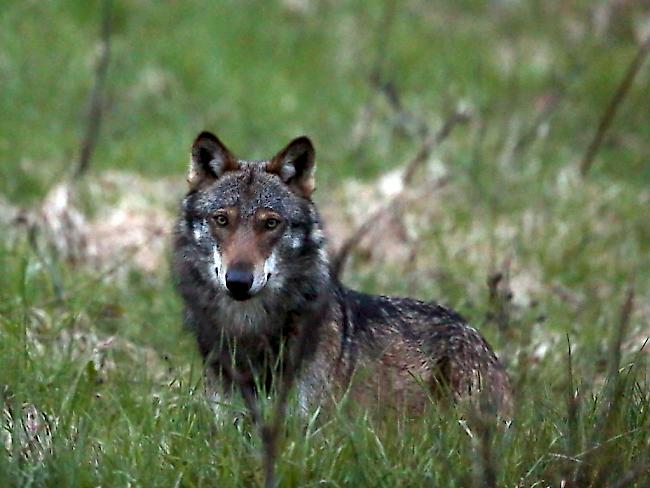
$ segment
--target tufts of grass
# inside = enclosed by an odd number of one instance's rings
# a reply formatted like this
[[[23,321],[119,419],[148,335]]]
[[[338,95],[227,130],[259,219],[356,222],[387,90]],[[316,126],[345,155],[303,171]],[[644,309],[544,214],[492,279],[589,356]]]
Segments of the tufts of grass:
[[[374,178],[402,167],[419,150],[423,126],[434,132],[459,105],[471,115],[426,161],[397,220],[403,237],[383,226],[354,252],[343,281],[366,291],[433,298],[456,308],[485,334],[506,363],[516,388],[516,412],[505,426],[460,409],[433,406],[422,418],[410,419],[343,402],[330,410],[287,416],[282,426],[277,473],[281,486],[646,486],[650,481],[650,391],[646,341],[650,319],[649,141],[648,69],[643,67],[618,113],[587,180],[578,177],[578,165],[603,110],[637,48],[640,22],[648,12],[641,2],[492,2],[391,2],[249,1],[156,3],[122,0],[114,2],[113,56],[107,81],[109,104],[90,172],[80,187],[83,207],[95,222],[109,219],[127,195],[141,210],[152,192],[163,219],[171,216],[168,194],[181,193],[188,145],[199,129],[214,129],[241,156],[265,157],[302,132],[315,137],[319,161],[317,200],[336,233],[337,225],[347,231],[376,205]],[[35,208],[55,182],[69,175],[76,159],[97,52],[100,2],[3,2],[0,22],[0,234],[0,486],[249,486],[263,483],[259,439],[251,425],[232,421],[244,405],[238,396],[228,401],[217,418],[204,396],[201,366],[192,338],[180,326],[180,306],[164,264],[145,271],[127,259],[114,270],[70,262],[40,243],[40,236],[10,221],[19,206]],[[426,184],[443,174],[449,179],[444,187],[428,192]]]

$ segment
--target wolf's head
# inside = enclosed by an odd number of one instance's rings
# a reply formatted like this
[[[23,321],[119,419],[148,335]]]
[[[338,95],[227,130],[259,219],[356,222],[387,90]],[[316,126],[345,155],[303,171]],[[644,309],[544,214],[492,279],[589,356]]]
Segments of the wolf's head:
[[[311,201],[314,184],[315,153],[311,142],[306,136],[295,139],[271,159],[260,161],[247,161],[236,158],[217,137],[204,131],[197,137],[192,146],[188,181],[190,190],[183,203],[183,217],[181,223],[185,237],[184,253],[189,253],[198,271],[218,295],[237,301],[254,300],[258,297],[287,290],[287,280],[297,279],[302,273],[302,268],[316,259],[324,260],[323,240],[315,210]]]

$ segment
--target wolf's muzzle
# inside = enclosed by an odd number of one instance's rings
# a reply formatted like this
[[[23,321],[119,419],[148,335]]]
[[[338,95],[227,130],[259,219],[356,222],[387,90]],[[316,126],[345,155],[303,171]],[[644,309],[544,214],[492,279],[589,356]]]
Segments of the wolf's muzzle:
[[[236,300],[245,300],[251,297],[250,292],[254,279],[253,273],[241,268],[233,268],[228,270],[225,277],[226,286],[231,296]]]

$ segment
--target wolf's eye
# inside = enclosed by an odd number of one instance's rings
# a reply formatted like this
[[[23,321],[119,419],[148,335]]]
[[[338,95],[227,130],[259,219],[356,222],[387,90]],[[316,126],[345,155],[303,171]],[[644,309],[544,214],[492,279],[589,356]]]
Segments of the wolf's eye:
[[[280,223],[279,219],[273,218],[269,218],[265,220],[264,224],[266,229],[268,230],[272,230],[276,228]]]
[[[223,227],[227,226],[229,221],[227,217],[223,214],[219,214],[214,217],[214,221],[218,226]]]

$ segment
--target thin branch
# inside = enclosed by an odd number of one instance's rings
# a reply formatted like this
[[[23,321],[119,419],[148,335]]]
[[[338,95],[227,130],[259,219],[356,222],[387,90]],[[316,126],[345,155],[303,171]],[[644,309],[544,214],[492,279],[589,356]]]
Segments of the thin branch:
[[[396,0],[386,0],[380,26],[376,32],[378,32],[378,37],[377,56],[371,74],[371,79],[383,80],[385,72],[388,55],[388,48],[393,26],[397,13],[397,4]]]
[[[560,103],[565,97],[567,88],[561,87],[548,95],[543,107],[539,110],[532,123],[516,143],[513,149],[513,155],[519,155],[536,140],[540,132],[540,128],[549,120],[560,105]]]
[[[401,95],[396,84],[393,80],[384,80],[377,77],[372,77],[371,82],[379,93],[384,96],[395,116],[394,130],[399,130],[406,134],[426,137],[429,132],[429,127],[426,121],[407,109],[403,104]]]
[[[611,378],[617,377],[620,365],[622,343],[625,337],[626,332],[628,328],[632,313],[634,309],[634,300],[635,294],[634,289],[630,286],[627,291],[624,302],[621,308],[618,326],[612,339],[612,343],[610,346],[610,355],[608,367],[608,376]]]
[[[580,172],[582,177],[586,177],[603,142],[608,131],[619,108],[629,91],[645,59],[650,51],[650,33],[639,47],[636,55],[630,64],[624,76],[611,99],[601,119],[598,127],[580,165]]]
[[[507,335],[509,331],[512,321],[512,304],[513,294],[510,282],[510,272],[512,257],[507,257],[500,266],[501,270],[490,274],[487,280],[489,294],[488,299],[490,307],[486,318],[494,322],[500,334]]]
[[[107,77],[111,51],[111,37],[112,25],[111,18],[112,0],[103,0],[102,5],[102,19],[100,49],[99,58],[96,67],[94,84],[89,99],[87,118],[84,136],[80,145],[80,153],[78,163],[74,173],[74,178],[78,178],[84,175],[88,170],[96,146],[104,111],[104,89]]]
[[[369,215],[350,235],[342,244],[332,261],[332,271],[335,277],[341,276],[350,253],[368,233],[373,227],[380,216],[390,210],[394,211],[401,206],[407,193],[407,187],[412,184],[416,172],[428,159],[432,153],[451,133],[454,127],[469,120],[468,112],[461,110],[457,110],[451,116],[447,118],[443,125],[437,132],[431,133],[424,140],[415,156],[406,166],[402,180],[403,184],[402,190],[377,210]],[[439,181],[438,187],[446,185],[448,180],[444,178]]]
[[[332,272],[335,277],[340,277],[344,269],[350,254],[353,250],[372,229],[377,223],[381,216],[389,212],[398,215],[406,200],[406,192],[401,191],[372,213],[358,226],[343,243],[336,254],[332,259]],[[435,191],[449,184],[449,177],[443,177],[436,181],[430,191]]]
[[[469,115],[466,110],[456,109],[445,121],[442,126],[437,132],[428,134],[421,146],[417,154],[407,166],[403,178],[403,182],[404,186],[411,184],[417,170],[426,163],[433,151],[445,140],[449,137],[452,131],[457,125],[469,122]]]
[[[397,12],[395,0],[386,0],[384,7],[384,11],[381,19],[379,28],[375,31],[379,33],[377,44],[376,59],[371,67],[369,76],[371,84],[375,86],[384,82],[389,46],[392,29]],[[353,136],[355,152],[358,152],[369,134],[372,122],[376,112],[377,98],[377,93],[373,90],[369,95],[364,107],[358,124],[353,132]]]

